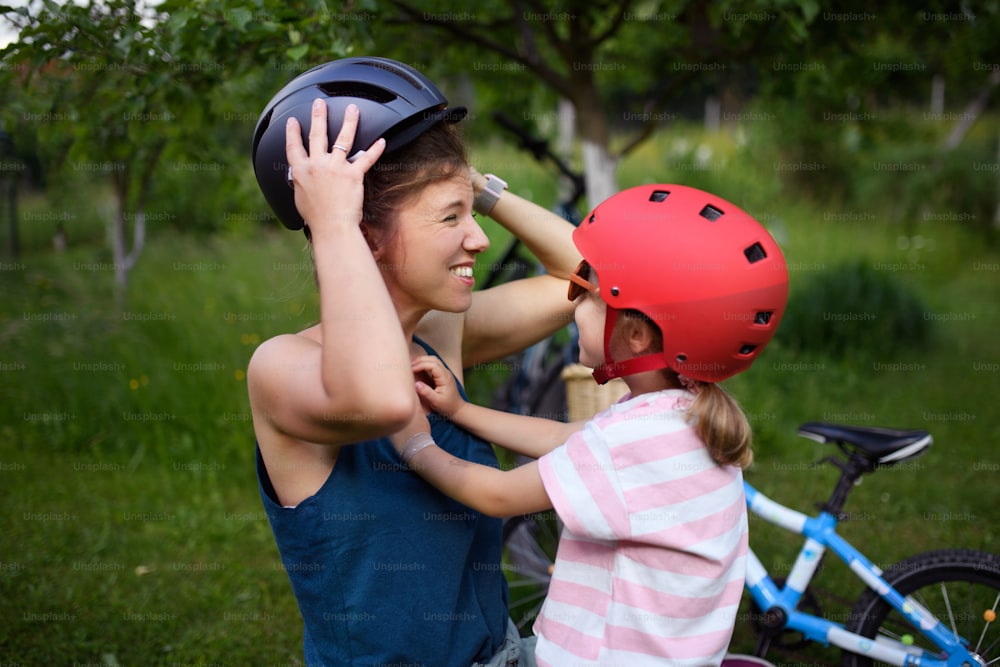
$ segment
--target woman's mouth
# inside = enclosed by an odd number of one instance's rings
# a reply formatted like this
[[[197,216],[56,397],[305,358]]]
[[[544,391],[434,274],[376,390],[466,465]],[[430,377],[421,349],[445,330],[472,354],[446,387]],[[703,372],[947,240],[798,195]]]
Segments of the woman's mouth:
[[[474,283],[473,272],[473,267],[470,265],[463,265],[461,266],[455,266],[450,268],[450,272],[469,284]]]

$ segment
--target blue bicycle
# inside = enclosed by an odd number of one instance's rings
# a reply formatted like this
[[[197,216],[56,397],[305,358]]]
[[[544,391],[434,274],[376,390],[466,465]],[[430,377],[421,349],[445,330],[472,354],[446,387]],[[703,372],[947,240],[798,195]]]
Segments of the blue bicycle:
[[[763,659],[771,648],[818,644],[840,648],[842,665],[853,667],[876,665],[973,667],[1000,664],[1000,628],[995,627],[1000,599],[1000,555],[963,549],[948,549],[917,554],[882,571],[836,532],[848,495],[862,476],[919,456],[932,444],[932,436],[924,430],[897,430],[813,422],[800,426],[799,434],[822,443],[835,445],[842,454],[824,458],[842,471],[832,494],[816,516],[809,516],[771,500],[745,483],[748,511],[779,527],[806,538],[786,578],[773,578],[751,549],[748,558],[746,589],[755,610],[749,615],[758,639],[754,655]],[[531,618],[540,608],[547,586],[558,529],[556,518],[549,513],[520,518],[508,531],[508,573],[512,588],[534,587],[534,595],[520,596],[532,605],[517,611]],[[824,616],[808,587],[827,553],[840,558],[867,587],[841,623]],[[521,617],[525,626],[530,618]]]
[[[804,640],[842,648],[844,665],[866,665],[875,664],[937,666],[988,665],[1000,660],[1000,629],[994,628],[1000,596],[1000,557],[994,554],[967,550],[950,549],[918,554],[882,571],[836,532],[849,492],[865,474],[906,461],[924,452],[932,443],[932,435],[922,430],[904,431],[813,422],[800,426],[799,434],[820,442],[836,445],[845,456],[824,458],[842,470],[832,495],[816,517],[810,517],[767,498],[749,484],[745,484],[749,510],[769,522],[806,538],[786,579],[779,585],[768,573],[751,549],[748,560],[746,587],[759,613],[757,656],[764,656],[777,635],[789,632],[799,632]],[[827,551],[842,560],[867,587],[843,623],[837,623],[800,608],[814,574]]]

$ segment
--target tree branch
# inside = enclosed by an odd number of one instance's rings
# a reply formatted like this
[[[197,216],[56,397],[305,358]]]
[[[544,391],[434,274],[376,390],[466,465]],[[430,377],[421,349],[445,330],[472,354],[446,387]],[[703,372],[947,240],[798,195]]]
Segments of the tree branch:
[[[619,7],[615,14],[615,18],[609,26],[604,32],[594,36],[588,43],[592,50],[615,34],[621,27],[624,23],[625,19],[625,10],[632,4],[632,0],[619,0]]]
[[[646,101],[643,106],[644,113],[649,114],[677,91],[690,82],[698,72],[687,70],[671,80],[670,84],[659,88]],[[711,55],[718,59],[724,59],[730,61],[738,61],[755,52],[768,36],[767,31],[759,31],[753,41],[733,50],[721,49],[716,46],[719,42],[718,32],[715,32]],[[651,117],[644,121],[634,136],[616,153],[616,157],[623,157],[635,149],[651,137],[655,132],[658,121],[652,114]]]
[[[542,61],[535,61],[504,43],[490,38],[471,28],[466,24],[424,13],[406,3],[399,0],[393,0],[393,5],[417,21],[442,29],[464,40],[470,41],[511,60],[522,64],[533,71],[546,83],[563,95],[568,95],[570,88],[568,80],[556,71],[548,67]],[[475,24],[479,27],[486,27],[482,24]]]

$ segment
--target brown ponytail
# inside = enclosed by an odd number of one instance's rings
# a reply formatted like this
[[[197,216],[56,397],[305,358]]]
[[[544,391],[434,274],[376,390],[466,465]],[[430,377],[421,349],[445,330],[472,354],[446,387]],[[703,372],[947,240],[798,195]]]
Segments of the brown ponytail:
[[[752,463],[752,430],[746,417],[736,400],[717,384],[699,381],[680,375],[669,367],[662,371],[670,386],[688,389],[696,396],[687,411],[686,418],[707,448],[713,460],[720,465],[735,465],[745,469]],[[649,327],[654,336],[648,352],[662,352],[662,333],[657,324],[640,310],[622,309],[619,321],[616,325],[616,333],[620,336],[625,322],[641,322]]]
[[[688,412],[687,419],[693,426],[700,439],[704,442],[712,458],[721,465],[735,465],[745,469],[752,463],[752,430],[746,417],[736,400],[717,384],[704,382],[692,381],[685,378],[688,384],[694,384],[695,398]]]

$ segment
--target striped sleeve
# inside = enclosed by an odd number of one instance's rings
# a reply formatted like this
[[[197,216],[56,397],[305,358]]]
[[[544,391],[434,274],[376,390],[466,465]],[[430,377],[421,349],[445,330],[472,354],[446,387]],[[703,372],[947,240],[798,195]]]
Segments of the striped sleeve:
[[[589,424],[583,430],[573,435],[565,444],[539,459],[539,471],[546,490],[559,517],[570,531],[577,536],[591,539],[614,540],[627,538],[630,534],[629,521],[624,495],[609,452],[599,429]]]

